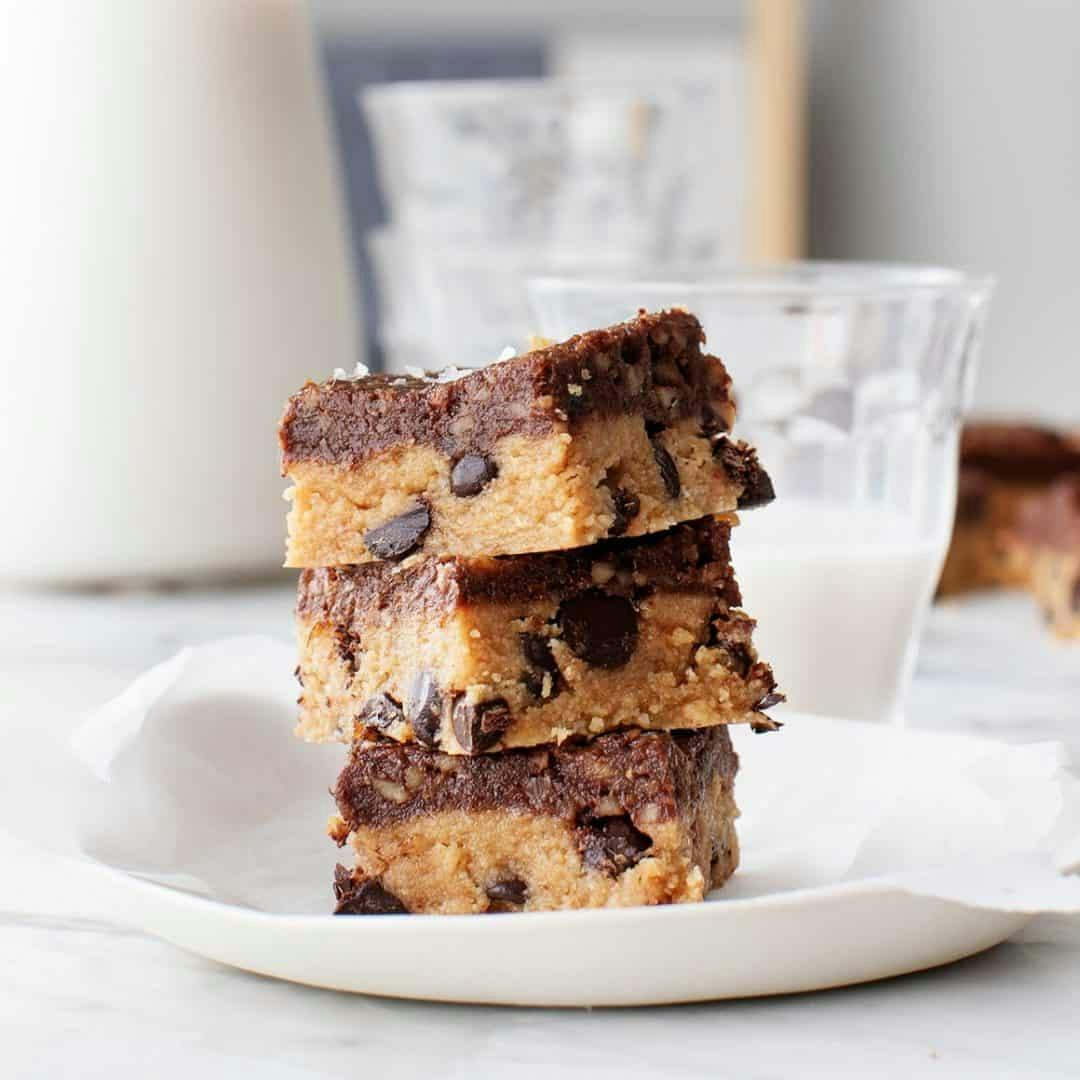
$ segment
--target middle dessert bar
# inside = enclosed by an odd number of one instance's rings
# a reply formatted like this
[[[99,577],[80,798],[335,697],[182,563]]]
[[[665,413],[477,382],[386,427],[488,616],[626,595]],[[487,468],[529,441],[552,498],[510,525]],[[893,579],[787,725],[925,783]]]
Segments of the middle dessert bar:
[[[380,563],[303,571],[299,585],[297,613],[301,684],[299,734],[312,741],[351,741],[383,736],[457,755],[548,743],[625,727],[685,729],[740,722],[769,726],[760,711],[779,701],[770,667],[758,659],[752,643],[753,620],[737,608],[741,598],[729,562],[729,521],[707,517],[648,537],[605,542],[569,552],[499,557],[433,557],[402,565]]]

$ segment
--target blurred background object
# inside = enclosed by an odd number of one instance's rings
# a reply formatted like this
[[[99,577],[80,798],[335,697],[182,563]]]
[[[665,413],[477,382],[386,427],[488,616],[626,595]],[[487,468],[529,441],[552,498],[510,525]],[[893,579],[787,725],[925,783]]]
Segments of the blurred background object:
[[[0,103],[7,150],[0,202],[4,281],[0,294],[0,448],[6,465],[4,530],[0,545],[0,579],[85,584],[265,574],[281,563],[281,484],[275,465],[274,431],[285,397],[310,375],[355,363],[358,347],[345,228],[306,6],[299,0],[223,3],[218,0],[45,0],[34,4],[0,0]]]
[[[798,0],[732,0],[709,4],[678,0],[660,12],[642,0],[503,4],[477,0],[447,5],[411,0],[388,10],[332,0],[315,3],[345,168],[370,353],[390,366],[488,363],[508,344],[521,347],[528,332],[524,274],[579,263],[645,269],[662,264],[728,265],[752,257],[785,258],[800,254],[803,217],[801,28]],[[355,110],[358,89],[364,102],[363,118]]]
[[[811,198],[809,218],[810,249],[816,257],[926,260],[993,271],[999,280],[973,408],[981,415],[1041,419],[1065,426],[1080,426],[1080,370],[1077,309],[1080,298],[1076,260],[1080,236],[1080,5],[1073,0],[1030,0],[1024,3],[986,3],[981,0],[906,0],[896,3],[855,0],[811,0],[808,7]]]

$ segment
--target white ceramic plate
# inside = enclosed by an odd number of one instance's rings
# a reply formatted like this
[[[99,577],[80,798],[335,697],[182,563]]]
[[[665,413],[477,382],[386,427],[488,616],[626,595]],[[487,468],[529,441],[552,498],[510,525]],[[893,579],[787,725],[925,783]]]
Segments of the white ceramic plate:
[[[717,900],[703,904],[646,909],[476,916],[392,916],[344,917],[270,914],[208,900],[107,869],[122,920],[195,953],[238,968],[299,983],[351,992],[457,1002],[544,1006],[611,1006],[650,1005],[808,991],[874,980],[946,964],[996,945],[1022,928],[1032,915],[981,909],[863,882],[742,900]]]

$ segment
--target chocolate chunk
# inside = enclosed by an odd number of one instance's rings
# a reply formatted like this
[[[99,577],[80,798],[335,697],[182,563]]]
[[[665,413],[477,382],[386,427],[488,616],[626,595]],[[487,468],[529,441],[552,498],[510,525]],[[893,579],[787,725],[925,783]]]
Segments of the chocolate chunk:
[[[776,732],[784,726],[782,722],[777,721],[762,714],[751,720],[749,725],[753,734]]]
[[[405,717],[411,725],[416,740],[425,746],[432,748],[436,746],[440,727],[443,704],[442,697],[432,675],[427,672],[420,672],[412,681],[409,687],[404,711]]]
[[[489,481],[497,475],[497,467],[491,459],[479,454],[468,454],[458,460],[452,468],[450,479],[451,492],[458,497],[471,497],[479,493]]]
[[[543,635],[532,633],[521,633],[519,636],[522,652],[527,662],[532,666],[548,672],[555,673],[558,669],[556,661],[551,649],[549,639]]]
[[[658,439],[654,438],[651,441],[653,455],[661,476],[667,494],[671,499],[679,496],[681,489],[681,484],[678,469],[674,460],[671,455]]]
[[[455,703],[452,713],[452,728],[462,749],[469,754],[481,753],[495,745],[512,723],[512,718],[508,704],[504,699],[499,698],[480,703],[471,704],[462,698]]]
[[[783,702],[787,699],[784,694],[771,689],[767,694],[760,699],[754,706],[755,710],[763,710]]]
[[[614,517],[608,531],[609,536],[616,537],[625,534],[631,521],[636,517],[640,510],[640,501],[639,497],[623,488],[614,488],[611,493],[613,505]]]
[[[742,488],[737,504],[739,509],[748,509],[765,505],[775,499],[775,492],[770,478],[760,464],[755,451],[745,444],[732,442],[723,436],[713,445],[713,457],[722,464],[732,480]]]
[[[513,877],[494,882],[486,888],[486,896],[498,905],[521,906],[525,903],[528,890],[525,882],[519,878]]]
[[[562,629],[564,639],[574,654],[594,666],[609,669],[619,668],[628,661],[636,648],[638,633],[637,611],[627,598],[607,594],[597,589],[591,589],[562,602],[558,611],[557,620]]]
[[[370,698],[363,706],[357,718],[358,724],[378,730],[384,731],[397,723],[404,721],[404,712],[400,704],[393,697],[386,693],[380,693]]]
[[[652,844],[650,837],[635,828],[628,816],[589,819],[577,827],[577,840],[584,864],[591,869],[604,871],[615,877],[637,863]]]
[[[431,524],[430,509],[426,503],[421,502],[416,506],[380,526],[368,530],[364,535],[365,547],[378,559],[392,560],[401,559],[419,547]]]
[[[343,866],[339,865],[335,868],[334,893],[337,902],[334,909],[334,915],[407,914],[408,910],[402,902],[375,880],[356,881],[352,873]]]

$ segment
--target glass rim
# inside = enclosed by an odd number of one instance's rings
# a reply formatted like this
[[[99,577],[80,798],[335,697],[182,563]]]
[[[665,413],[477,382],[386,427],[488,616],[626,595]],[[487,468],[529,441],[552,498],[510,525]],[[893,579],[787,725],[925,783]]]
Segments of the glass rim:
[[[913,297],[968,297],[975,300],[987,300],[997,283],[994,274],[931,265],[834,260],[809,260],[723,268],[672,265],[655,276],[583,267],[581,271],[542,272],[527,276],[526,286],[530,295],[639,291],[680,291],[688,302],[703,296],[726,296],[735,299],[764,302],[822,300],[898,300]]]

